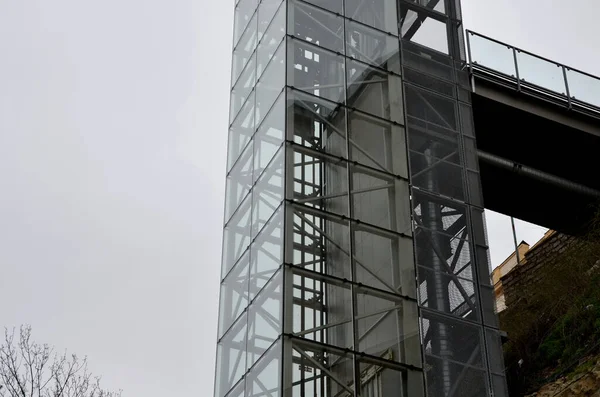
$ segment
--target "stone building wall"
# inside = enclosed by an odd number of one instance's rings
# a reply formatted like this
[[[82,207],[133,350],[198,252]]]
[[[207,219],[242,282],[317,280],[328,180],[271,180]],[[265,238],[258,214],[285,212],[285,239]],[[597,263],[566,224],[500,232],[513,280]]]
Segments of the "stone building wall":
[[[536,289],[531,286],[542,283],[546,278],[554,272],[552,268],[556,258],[568,248],[578,244],[578,240],[571,236],[558,232],[554,232],[544,240],[530,249],[525,255],[526,261],[521,265],[517,266],[507,274],[501,278],[503,288],[507,307],[509,308],[522,299],[527,299],[529,292]]]

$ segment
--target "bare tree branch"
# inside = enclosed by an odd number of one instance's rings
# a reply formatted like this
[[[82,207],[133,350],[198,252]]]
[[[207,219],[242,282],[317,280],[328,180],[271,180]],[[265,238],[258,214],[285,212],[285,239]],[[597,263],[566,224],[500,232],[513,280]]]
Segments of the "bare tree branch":
[[[75,355],[67,356],[66,352],[61,355],[55,354],[52,360],[53,350],[47,344],[41,345],[33,341],[31,337],[31,327],[23,325],[20,329],[19,339],[16,344],[14,338],[15,331],[10,332],[6,328],[4,341],[0,347],[0,397],[121,397],[121,391],[115,392],[104,390],[100,387],[100,377],[94,377],[89,373],[87,363],[87,356],[82,359]]]

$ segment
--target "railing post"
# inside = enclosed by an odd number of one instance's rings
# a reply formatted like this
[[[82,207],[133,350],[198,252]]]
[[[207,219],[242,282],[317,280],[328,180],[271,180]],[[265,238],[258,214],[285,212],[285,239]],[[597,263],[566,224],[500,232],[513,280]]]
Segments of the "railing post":
[[[516,49],[514,47],[508,46],[509,49],[512,48],[513,55],[515,68],[516,75],[517,81],[517,91],[520,92],[521,92],[521,87],[519,71],[517,57],[516,53]]]
[[[470,39],[471,31],[467,30],[466,30],[467,50],[469,61],[469,70],[471,77],[473,74],[473,65],[472,67],[473,61],[471,51]]]
[[[567,98],[568,100],[568,109],[570,110],[572,109],[572,105],[570,91],[568,83],[568,80],[566,72],[566,67],[563,65],[561,65],[563,73],[564,80]]]

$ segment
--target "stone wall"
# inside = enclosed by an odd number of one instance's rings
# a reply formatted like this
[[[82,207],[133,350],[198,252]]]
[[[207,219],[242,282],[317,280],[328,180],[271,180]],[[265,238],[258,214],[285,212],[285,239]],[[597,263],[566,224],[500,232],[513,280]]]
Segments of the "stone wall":
[[[562,233],[554,232],[545,239],[530,249],[525,255],[526,261],[521,265],[517,266],[510,272],[501,278],[507,307],[509,308],[519,301],[523,299],[527,300],[531,292],[536,290],[535,286],[541,284],[550,276],[554,275],[553,268],[554,260],[567,249],[573,246],[579,242],[573,237]]]

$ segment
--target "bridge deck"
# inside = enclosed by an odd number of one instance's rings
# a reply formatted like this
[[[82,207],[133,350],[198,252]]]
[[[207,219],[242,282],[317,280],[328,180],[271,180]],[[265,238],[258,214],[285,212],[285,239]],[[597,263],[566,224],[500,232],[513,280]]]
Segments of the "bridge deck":
[[[512,162],[516,166],[511,170],[480,160],[480,166],[484,199],[487,208],[538,224],[569,233],[578,233],[591,217],[598,200],[588,194],[579,193],[554,183],[543,182],[519,172],[519,164],[600,191],[599,162],[600,144],[600,79],[585,73],[472,32],[467,31],[473,91],[473,108],[478,149]]]

